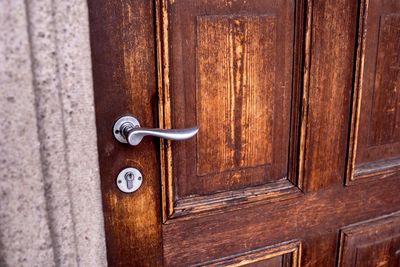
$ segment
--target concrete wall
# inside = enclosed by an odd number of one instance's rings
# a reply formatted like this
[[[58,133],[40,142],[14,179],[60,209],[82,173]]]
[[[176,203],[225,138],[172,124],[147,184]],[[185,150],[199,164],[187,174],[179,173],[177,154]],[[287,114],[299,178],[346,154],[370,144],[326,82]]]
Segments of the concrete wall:
[[[0,0],[0,200],[0,266],[106,266],[106,260],[102,208],[98,169],[89,40],[87,6],[85,0]]]

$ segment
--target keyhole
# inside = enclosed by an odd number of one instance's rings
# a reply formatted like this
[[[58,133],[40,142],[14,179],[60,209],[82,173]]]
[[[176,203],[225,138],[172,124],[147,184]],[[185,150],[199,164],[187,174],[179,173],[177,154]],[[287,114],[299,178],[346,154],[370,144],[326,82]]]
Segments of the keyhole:
[[[129,172],[127,174],[126,172],[125,178],[128,180],[133,180],[134,176],[133,173]]]
[[[117,177],[116,182],[117,185],[119,189],[123,192],[127,193],[131,193],[137,190],[141,185],[143,181],[143,176],[139,170],[135,168],[131,167],[121,170]]]
[[[125,179],[127,183],[127,187],[129,190],[133,188],[133,186],[134,174],[131,172],[127,172],[125,175]]]

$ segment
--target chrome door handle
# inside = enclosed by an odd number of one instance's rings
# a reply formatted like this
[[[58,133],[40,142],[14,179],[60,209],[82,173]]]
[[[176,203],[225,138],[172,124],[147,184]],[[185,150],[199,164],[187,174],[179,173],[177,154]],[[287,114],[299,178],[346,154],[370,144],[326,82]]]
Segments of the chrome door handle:
[[[118,119],[115,123],[113,128],[113,132],[114,136],[119,142],[123,143],[127,143],[133,146],[138,145],[142,140],[144,136],[153,136],[167,139],[172,140],[183,140],[188,139],[192,137],[197,134],[199,128],[197,127],[182,129],[166,129],[150,128],[146,128],[140,127],[140,124],[136,118],[132,116],[125,116]]]

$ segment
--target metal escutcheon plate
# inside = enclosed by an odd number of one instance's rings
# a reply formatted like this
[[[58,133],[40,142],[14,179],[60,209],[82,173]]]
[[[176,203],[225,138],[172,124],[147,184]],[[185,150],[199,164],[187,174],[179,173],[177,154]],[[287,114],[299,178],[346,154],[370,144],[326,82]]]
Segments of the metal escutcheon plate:
[[[131,193],[137,191],[140,187],[142,183],[143,179],[143,177],[141,173],[138,169],[131,167],[129,167],[124,169],[117,175],[116,182],[117,186],[122,192],[127,193]]]
[[[130,123],[135,127],[140,127],[140,124],[137,119],[131,116],[124,116],[122,117],[121,117],[114,123],[113,130],[114,137],[120,142],[123,143],[128,143],[125,137],[124,137],[120,131],[121,127],[124,123]]]

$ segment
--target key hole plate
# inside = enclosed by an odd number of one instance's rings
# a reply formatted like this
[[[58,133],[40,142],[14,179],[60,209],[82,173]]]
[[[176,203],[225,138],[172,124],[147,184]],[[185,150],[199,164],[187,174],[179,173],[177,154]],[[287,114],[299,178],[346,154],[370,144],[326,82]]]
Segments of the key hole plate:
[[[143,177],[141,173],[138,169],[131,167],[129,167],[122,170],[121,170],[116,179],[116,183],[119,190],[125,193],[131,193],[137,191],[140,187],[143,181]],[[128,182],[126,178],[126,173],[132,173],[133,175],[133,180],[129,182],[131,182],[131,186],[128,187]]]

